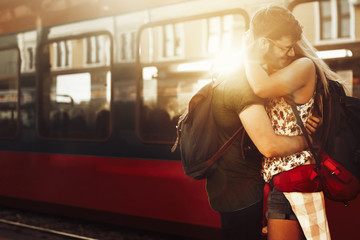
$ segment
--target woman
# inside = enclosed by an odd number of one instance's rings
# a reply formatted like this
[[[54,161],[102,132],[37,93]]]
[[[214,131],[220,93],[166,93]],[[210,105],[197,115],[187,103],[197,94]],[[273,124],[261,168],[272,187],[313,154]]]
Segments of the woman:
[[[247,35],[247,46],[253,46],[247,48],[244,60],[247,78],[255,94],[263,98],[267,98],[266,108],[276,134],[293,136],[302,134],[289,104],[284,96],[292,94],[304,125],[308,119],[311,123],[311,117],[314,111],[316,99],[323,94],[328,94],[326,77],[335,80],[340,79],[322,60],[318,58],[314,49],[302,34],[294,35],[283,35],[279,37],[270,36],[266,37],[256,37],[256,30],[252,29]],[[273,187],[267,199],[268,240],[303,239],[303,233],[307,239],[331,239],[325,212],[324,196],[322,192],[307,193],[293,192],[281,192]],[[300,152],[289,156],[280,157],[264,158],[263,164],[262,175],[266,182],[270,182],[273,176],[292,169],[303,164],[311,164],[315,162],[309,150]],[[277,6],[266,10],[266,14],[291,14],[287,10]],[[324,92],[320,93],[317,84],[323,85]],[[252,21],[257,21],[256,14]]]

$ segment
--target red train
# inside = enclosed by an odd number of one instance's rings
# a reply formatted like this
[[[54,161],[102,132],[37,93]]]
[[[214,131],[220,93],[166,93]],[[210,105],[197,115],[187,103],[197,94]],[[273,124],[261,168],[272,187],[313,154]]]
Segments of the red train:
[[[240,38],[249,25],[250,14],[264,2],[251,5],[232,0],[223,1],[211,0],[197,1],[161,0],[134,2],[114,0],[69,0],[65,1],[33,0],[1,1],[0,36],[0,204],[10,206],[155,230],[166,231],[187,236],[206,239],[219,239],[220,216],[209,207],[203,181],[197,181],[185,176],[182,169],[179,152],[169,152],[176,135],[175,126],[179,115],[183,112],[190,97],[198,88],[211,79],[214,69],[231,66],[230,62],[216,61],[222,52],[231,52],[240,47]],[[356,199],[347,209],[337,203],[328,202],[329,217],[334,239],[350,239],[355,234],[353,229],[360,229],[357,217],[360,207],[360,200]],[[336,44],[332,48],[346,48],[353,53],[352,57],[329,60],[329,64],[335,69],[352,74],[353,94],[359,97],[359,43],[353,41],[342,45]],[[327,45],[319,48],[326,50],[332,46]]]

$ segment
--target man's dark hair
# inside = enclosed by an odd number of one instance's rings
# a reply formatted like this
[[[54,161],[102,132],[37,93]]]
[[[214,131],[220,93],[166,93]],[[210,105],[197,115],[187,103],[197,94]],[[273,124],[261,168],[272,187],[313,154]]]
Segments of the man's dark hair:
[[[291,11],[279,5],[272,4],[268,6],[257,11],[253,17],[250,24],[250,28],[254,34],[254,38],[265,37],[275,40],[279,39],[283,36],[290,36],[296,41],[301,39],[302,32],[302,28],[300,24],[293,15]]]

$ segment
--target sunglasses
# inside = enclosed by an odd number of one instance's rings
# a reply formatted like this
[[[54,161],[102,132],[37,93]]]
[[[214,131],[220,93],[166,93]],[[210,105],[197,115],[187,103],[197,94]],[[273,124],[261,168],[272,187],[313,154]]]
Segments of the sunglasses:
[[[268,40],[275,46],[279,48],[283,51],[285,55],[288,55],[289,52],[294,49],[294,48],[296,44],[297,43],[295,43],[289,47],[286,47],[280,44],[269,38],[265,38]]]

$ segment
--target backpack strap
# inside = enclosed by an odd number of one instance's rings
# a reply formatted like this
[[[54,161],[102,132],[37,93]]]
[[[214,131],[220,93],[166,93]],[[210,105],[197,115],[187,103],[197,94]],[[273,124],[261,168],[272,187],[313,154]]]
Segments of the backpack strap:
[[[184,120],[186,120],[186,119],[188,115],[188,109],[186,109],[186,110],[179,118],[176,128],[177,133],[177,137],[171,149],[171,152],[174,152],[179,144],[181,135],[181,125]]]
[[[318,129],[316,131],[317,138],[321,140],[318,144],[318,148],[319,148],[318,152],[321,152],[322,149],[324,149],[325,143],[328,138],[330,130],[330,124],[329,119],[331,119],[332,111],[331,112],[332,106],[330,99],[331,91],[329,81],[327,78],[329,93],[325,95],[325,87],[322,81],[321,82],[321,77],[319,71],[321,70],[317,69],[316,70],[316,76],[317,78],[315,92],[316,90],[315,97],[315,102],[314,106],[315,110],[320,117],[321,118]]]
[[[295,116],[297,123],[300,127],[302,131],[309,148],[316,162],[317,167],[320,169],[321,165],[321,164],[318,153],[315,150],[310,140],[310,138],[303,123],[301,119],[298,111],[296,107],[296,105],[294,101],[294,97],[292,94],[288,96],[288,99],[290,99],[289,103]]]
[[[209,166],[216,162],[230,147],[235,141],[239,136],[241,132],[243,132],[241,142],[241,148],[242,154],[244,157],[243,148],[243,143],[245,134],[245,130],[243,126],[242,126],[226,141],[212,157],[208,160],[205,163]],[[213,79],[213,84],[212,91],[224,81],[215,81],[215,79]]]
[[[212,157],[208,160],[205,163],[209,166],[213,164],[225,153],[238,137],[239,136],[241,131],[243,131],[244,134],[245,132],[244,127],[242,126],[226,141]],[[243,150],[243,141],[241,144]]]

